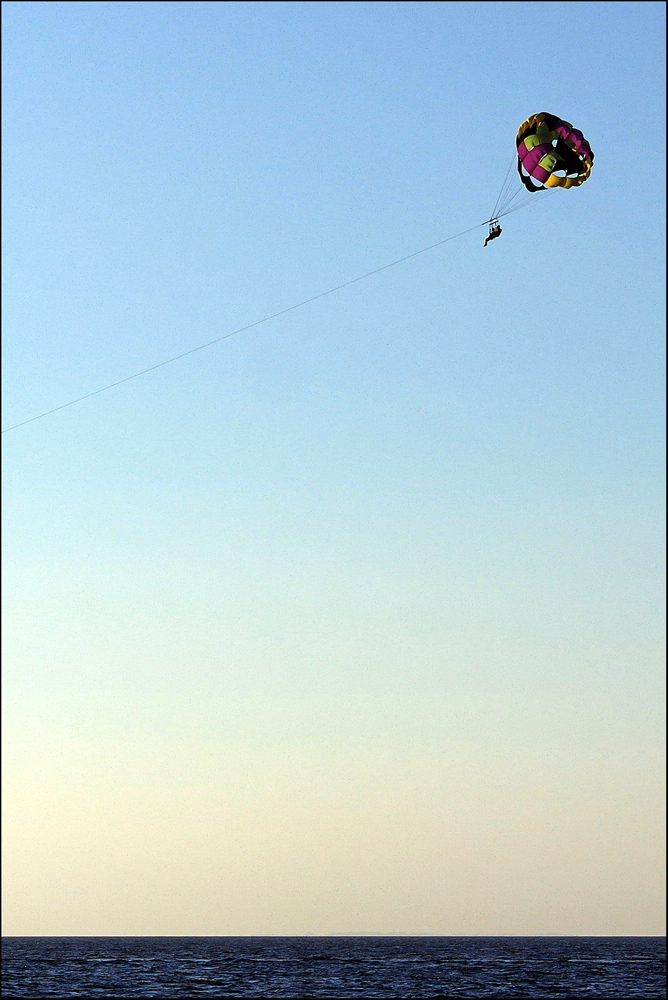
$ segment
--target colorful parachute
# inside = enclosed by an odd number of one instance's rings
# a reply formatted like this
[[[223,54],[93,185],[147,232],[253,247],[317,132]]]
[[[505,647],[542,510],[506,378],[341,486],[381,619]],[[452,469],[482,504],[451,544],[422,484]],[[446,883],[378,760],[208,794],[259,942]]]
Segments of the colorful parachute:
[[[556,187],[568,188],[582,184],[589,176],[593,163],[594,155],[589,144],[581,132],[568,123],[549,113],[539,113],[528,118],[519,128],[516,139],[518,160],[517,169],[523,184],[531,192]]]

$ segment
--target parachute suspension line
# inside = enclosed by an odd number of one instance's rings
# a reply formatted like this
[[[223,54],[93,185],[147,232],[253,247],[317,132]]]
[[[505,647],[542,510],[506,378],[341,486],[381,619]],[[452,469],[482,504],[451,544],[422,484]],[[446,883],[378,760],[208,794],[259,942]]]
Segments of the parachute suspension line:
[[[485,221],[391,262],[356,277],[246,325],[133,374],[85,394],[6,428],[1,433],[6,433],[59,411],[173,363],[186,357],[286,314],[388,269],[409,260],[487,225],[489,221]]]
[[[535,193],[527,191],[517,176],[517,156],[514,154],[511,160],[489,221],[493,221],[534,202],[536,198]],[[555,189],[543,189],[540,194],[546,194]]]
[[[506,202],[508,195],[512,189],[512,172],[515,165],[516,156],[514,155],[507,170],[501,189],[498,195],[492,212],[490,218],[491,221],[497,218],[499,213],[506,207]]]
[[[496,218],[500,218],[519,210],[530,206],[536,204],[552,193],[556,188],[552,189],[545,189],[535,194],[530,194],[518,204],[513,207],[508,207],[506,210],[499,213]]]
[[[505,214],[515,200],[523,194],[527,194],[519,187],[515,190],[508,191],[500,206],[501,214]]]

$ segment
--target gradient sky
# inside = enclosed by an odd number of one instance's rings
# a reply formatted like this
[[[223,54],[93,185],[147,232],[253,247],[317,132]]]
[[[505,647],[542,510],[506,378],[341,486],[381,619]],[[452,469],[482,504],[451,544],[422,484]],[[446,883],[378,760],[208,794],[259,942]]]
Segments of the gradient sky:
[[[665,71],[664,3],[81,2],[3,3],[4,253],[4,429],[475,225],[489,216],[513,155],[516,127],[531,113],[549,110],[581,127],[596,154],[591,179],[579,189],[553,192],[503,220],[503,237],[484,250],[482,229],[176,363],[4,435],[4,934],[658,934],[664,931],[663,858]]]

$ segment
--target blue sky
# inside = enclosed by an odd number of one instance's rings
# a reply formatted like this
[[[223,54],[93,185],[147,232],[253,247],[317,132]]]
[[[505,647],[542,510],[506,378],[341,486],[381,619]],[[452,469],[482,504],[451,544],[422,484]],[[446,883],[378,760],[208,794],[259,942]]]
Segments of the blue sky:
[[[596,154],[591,179],[578,190],[552,192],[503,220],[503,236],[483,251],[481,229],[162,369],[4,434],[5,933],[662,933],[662,756],[665,184],[654,146],[665,125],[665,7],[657,3],[4,3],[3,429],[479,224],[489,216],[512,157],[518,123],[544,109],[581,127]]]

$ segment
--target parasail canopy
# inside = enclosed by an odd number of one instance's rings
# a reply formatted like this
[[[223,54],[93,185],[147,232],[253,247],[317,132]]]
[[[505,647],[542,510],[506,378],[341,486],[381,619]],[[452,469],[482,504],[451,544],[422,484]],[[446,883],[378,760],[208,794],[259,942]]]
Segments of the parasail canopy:
[[[593,163],[594,155],[588,142],[581,131],[554,115],[543,112],[531,116],[520,126],[516,137],[517,153],[517,169],[522,182],[529,191],[533,192],[556,187],[568,188],[581,185],[589,176]]]

